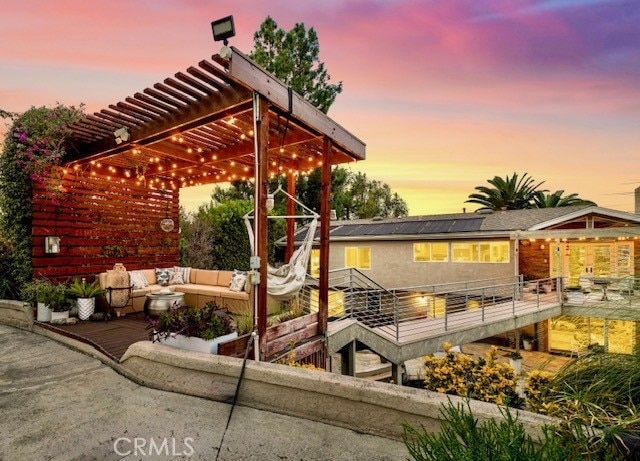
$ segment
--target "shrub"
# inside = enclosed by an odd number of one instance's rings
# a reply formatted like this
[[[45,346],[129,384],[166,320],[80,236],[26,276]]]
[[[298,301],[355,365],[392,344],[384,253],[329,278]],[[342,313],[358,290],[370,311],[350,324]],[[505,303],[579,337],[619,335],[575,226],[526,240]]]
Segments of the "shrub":
[[[403,440],[412,458],[417,461],[435,460],[442,461],[450,460],[455,461],[463,460],[484,461],[509,460],[561,460],[565,461],[592,460],[611,460],[624,459],[607,449],[595,449],[591,443],[592,435],[576,426],[567,425],[563,428],[548,426],[543,426],[543,438],[535,440],[526,433],[524,425],[514,417],[508,407],[501,408],[503,419],[499,421],[492,419],[481,423],[473,416],[468,402],[455,405],[451,401],[440,410],[443,419],[439,433],[428,433],[423,427],[417,429],[407,423],[403,423]]]
[[[530,410],[541,414],[554,415],[558,414],[558,406],[550,401],[551,385],[555,375],[552,373],[540,370],[533,370],[528,374],[524,390],[526,398],[526,402]]]
[[[425,388],[432,391],[472,398],[501,405],[506,404],[517,407],[522,406],[522,400],[515,391],[517,382],[513,368],[507,364],[497,363],[497,348],[491,347],[485,358],[474,359],[464,354],[451,352],[449,345],[445,345],[446,356],[439,358],[427,355],[423,360],[427,369],[425,380]]]

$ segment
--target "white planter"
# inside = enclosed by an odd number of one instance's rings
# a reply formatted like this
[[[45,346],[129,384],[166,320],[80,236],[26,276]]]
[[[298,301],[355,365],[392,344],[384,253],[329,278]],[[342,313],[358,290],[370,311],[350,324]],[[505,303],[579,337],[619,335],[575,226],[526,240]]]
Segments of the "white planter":
[[[95,298],[78,298],[77,300],[78,312],[78,316],[80,320],[88,320],[95,310]]]
[[[532,349],[532,344],[531,340],[525,339],[523,339],[523,346],[524,350],[529,351],[533,350]]]
[[[52,311],[51,310],[45,303],[39,302],[37,304],[37,316],[36,320],[39,322],[50,322],[51,318]]]
[[[237,332],[234,332],[218,337],[212,340],[206,340],[196,337],[186,337],[182,335],[171,334],[170,336],[160,340],[161,343],[181,349],[214,354],[218,354],[218,344],[237,338]]]
[[[64,319],[68,319],[69,317],[69,311],[56,312],[52,311],[51,314],[51,321]]]
[[[509,358],[509,364],[514,368],[516,375],[520,375],[521,373],[522,363],[522,359],[513,359]]]

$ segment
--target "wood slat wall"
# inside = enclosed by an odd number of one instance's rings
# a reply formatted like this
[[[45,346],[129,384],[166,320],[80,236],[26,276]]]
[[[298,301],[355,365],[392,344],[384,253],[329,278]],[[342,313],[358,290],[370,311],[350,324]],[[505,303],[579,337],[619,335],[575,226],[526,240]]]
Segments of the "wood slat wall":
[[[58,205],[48,198],[40,185],[34,185],[33,205],[34,211],[32,231],[32,252],[34,276],[42,276],[62,281],[72,277],[86,277],[90,280],[100,272],[112,268],[115,263],[122,263],[130,270],[178,265],[179,259],[178,209],[179,193],[173,190],[165,191],[136,185],[133,181],[122,183],[99,177],[86,177],[69,174],[63,180]],[[59,236],[61,240],[59,254],[45,254],[44,243],[46,236]],[[160,229],[160,221],[168,216],[174,220],[175,226],[171,232],[166,233]]]

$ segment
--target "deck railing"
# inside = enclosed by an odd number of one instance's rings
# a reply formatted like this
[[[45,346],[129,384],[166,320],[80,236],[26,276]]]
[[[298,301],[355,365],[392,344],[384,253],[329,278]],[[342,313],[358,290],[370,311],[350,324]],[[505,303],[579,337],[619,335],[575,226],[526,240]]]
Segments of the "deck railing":
[[[589,277],[585,276],[579,278],[579,284],[571,286],[567,278],[563,278],[563,289],[562,304],[568,306],[589,306],[608,307],[612,308],[621,307],[640,309],[640,277],[636,276],[616,277]]]
[[[509,277],[410,287],[388,290],[354,267],[329,271],[329,320],[354,319],[398,341],[417,335],[462,328],[468,325],[494,321],[500,318],[539,309],[543,302],[547,306],[551,303],[559,304],[559,296],[555,289],[560,284],[554,279],[546,279],[524,282],[521,277]],[[312,311],[317,310],[317,279],[309,278],[299,297],[300,301]],[[465,312],[473,314],[469,316],[459,315]],[[432,322],[424,320],[437,320]]]

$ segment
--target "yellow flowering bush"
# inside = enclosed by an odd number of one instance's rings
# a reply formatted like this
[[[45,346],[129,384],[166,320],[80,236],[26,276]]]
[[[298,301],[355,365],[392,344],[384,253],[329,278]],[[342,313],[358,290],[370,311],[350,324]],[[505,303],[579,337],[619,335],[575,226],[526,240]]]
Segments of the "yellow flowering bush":
[[[476,360],[469,356],[461,353],[454,353],[450,351],[450,345],[445,343],[445,356],[440,358],[432,356],[425,356],[424,361],[427,370],[425,381],[425,389],[452,395],[457,395],[502,405],[508,404],[519,408],[522,404],[522,400],[516,393],[516,379],[514,371],[511,366],[497,362],[497,348],[492,345],[485,358],[480,358]]]
[[[530,410],[538,413],[550,415],[556,415],[559,410],[558,404],[552,402],[549,398],[551,390],[551,385],[555,376],[553,373],[540,370],[533,370],[528,374],[524,390],[527,404]]]

